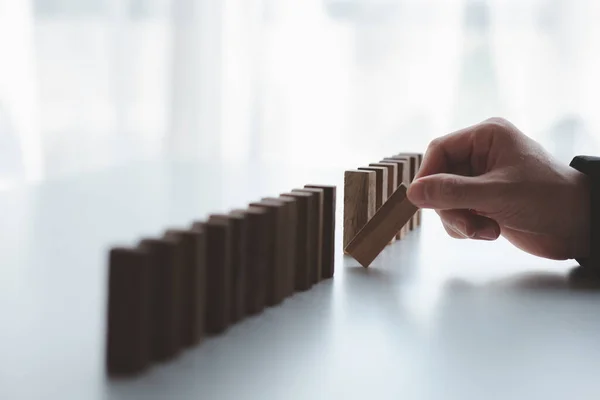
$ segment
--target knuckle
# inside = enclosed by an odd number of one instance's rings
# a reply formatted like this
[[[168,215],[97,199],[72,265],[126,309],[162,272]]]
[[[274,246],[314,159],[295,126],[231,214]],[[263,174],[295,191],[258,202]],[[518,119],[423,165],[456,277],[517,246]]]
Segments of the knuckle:
[[[431,140],[428,146],[427,150],[430,151],[437,148],[441,147],[442,143],[442,138],[440,137],[438,137],[432,140]]]
[[[485,125],[499,127],[497,126],[505,127],[510,123],[505,119],[501,117],[490,117],[492,118],[488,118],[484,123]]]

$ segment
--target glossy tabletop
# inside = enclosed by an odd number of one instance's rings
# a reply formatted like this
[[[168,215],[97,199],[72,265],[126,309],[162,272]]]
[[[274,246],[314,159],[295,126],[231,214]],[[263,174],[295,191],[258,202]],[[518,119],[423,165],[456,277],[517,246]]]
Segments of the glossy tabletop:
[[[476,243],[448,238],[434,213],[424,212],[423,225],[402,241],[389,246],[367,270],[341,252],[343,171],[290,168],[265,165],[222,166],[159,161],[135,164],[12,190],[0,195],[0,361],[0,398],[5,399],[394,399],[484,399],[557,398],[598,399],[600,382],[597,378],[600,362],[600,293],[577,290],[568,277],[576,263],[548,261],[525,255],[502,240],[494,243]],[[133,244],[142,237],[159,235],[167,228],[185,226],[210,214],[242,206],[261,197],[274,195],[308,183],[337,184],[338,188],[335,277],[230,328],[224,335],[205,340],[200,346],[181,353],[173,362],[152,367],[146,374],[132,380],[110,380],[105,376],[104,363],[107,251],[114,244]]]

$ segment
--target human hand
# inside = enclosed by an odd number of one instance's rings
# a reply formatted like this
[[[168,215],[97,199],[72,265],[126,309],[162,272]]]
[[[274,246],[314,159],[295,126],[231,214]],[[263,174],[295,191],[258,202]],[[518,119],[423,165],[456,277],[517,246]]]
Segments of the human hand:
[[[419,172],[408,190],[408,198],[418,207],[436,209],[448,234],[455,238],[467,238],[485,240],[495,240],[501,235],[519,248],[534,255],[557,260],[584,257],[589,255],[590,219],[589,183],[587,176],[570,167],[555,160],[536,142],[525,135],[509,122],[502,119],[491,119],[481,123],[433,140],[427,150]]]

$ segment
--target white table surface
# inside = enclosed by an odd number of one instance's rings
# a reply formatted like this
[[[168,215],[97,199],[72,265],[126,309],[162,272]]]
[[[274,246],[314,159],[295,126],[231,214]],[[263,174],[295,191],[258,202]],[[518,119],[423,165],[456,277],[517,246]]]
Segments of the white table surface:
[[[220,168],[204,165],[149,162],[13,190],[0,195],[0,399],[463,399],[600,399],[600,294],[573,290],[566,276],[576,263],[547,261],[526,255],[502,240],[494,243],[478,243],[448,239],[434,213],[425,212],[422,228],[386,249],[368,271],[341,253],[343,172],[245,166]],[[111,381],[104,374],[104,353],[107,249],[113,244],[133,244],[143,236],[157,235],[169,227],[185,226],[212,213],[246,205],[249,201],[288,190],[309,183],[338,184],[335,277],[229,329],[223,336],[212,338],[169,363],[153,366],[147,373],[133,380]]]

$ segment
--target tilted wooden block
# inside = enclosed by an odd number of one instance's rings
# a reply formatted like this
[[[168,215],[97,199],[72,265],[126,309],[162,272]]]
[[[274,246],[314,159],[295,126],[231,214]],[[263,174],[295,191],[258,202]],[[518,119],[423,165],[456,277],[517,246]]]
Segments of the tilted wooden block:
[[[376,210],[380,208],[387,199],[388,195],[387,191],[388,179],[388,173],[387,168],[381,167],[359,167],[358,170],[373,171],[376,173],[376,204],[375,206]]]
[[[230,221],[224,219],[220,216],[216,217],[211,216],[205,224],[207,255],[207,276],[206,311],[206,333],[213,335],[217,335],[223,333],[229,326],[231,322],[231,264],[232,230]]]
[[[232,213],[241,213],[245,215],[247,220],[247,235],[246,246],[243,252],[246,262],[246,268],[244,276],[244,295],[245,313],[248,315],[254,315],[259,313],[264,309],[266,302],[266,291],[268,252],[268,243],[271,233],[268,218],[268,211],[263,208],[257,207],[249,207],[245,209],[232,210]]]
[[[268,217],[267,222],[269,226],[268,239],[268,251],[266,289],[266,306],[275,306],[282,302],[283,298],[280,285],[282,273],[285,263],[285,245],[286,215],[284,202],[263,200],[262,201],[251,203],[249,206],[265,208],[268,212]]]
[[[125,248],[113,248],[109,254],[108,304],[106,361],[108,375],[133,375],[143,372],[149,365],[151,361],[150,343],[151,339],[151,305],[152,297],[151,286],[150,255],[142,250]]]
[[[368,165],[378,167],[384,167],[388,169],[388,181],[386,199],[389,198],[399,185],[398,180],[398,165],[395,163],[388,163],[383,162],[379,163],[372,163]],[[396,236],[394,236],[390,243],[397,241]]]
[[[344,208],[343,213],[344,217],[343,224],[343,247],[344,249],[368,221],[375,214],[376,196],[376,174],[372,171],[349,170],[344,172]]]
[[[204,336],[205,308],[204,298],[206,289],[205,284],[206,254],[205,234],[202,227],[191,230],[186,230],[170,229],[165,232],[165,237],[179,242],[182,249],[182,269],[180,286],[181,306],[181,345],[189,347],[198,344]]]
[[[293,189],[292,192],[305,192],[313,195],[313,206],[316,210],[314,214],[311,214],[313,217],[311,224],[313,234],[312,238],[313,250],[311,253],[314,258],[309,266],[310,285],[318,283],[321,279],[322,271],[323,235],[322,236],[323,224],[324,193],[323,189],[309,188],[300,188],[298,189]]]
[[[247,222],[245,214],[237,212],[226,214],[213,214],[211,218],[216,219],[220,219],[229,223],[231,228],[230,247],[231,254],[230,255],[231,279],[230,288],[231,292],[230,307],[230,322],[235,323],[242,319],[245,314],[244,289],[245,289],[246,258],[245,254],[247,235]]]
[[[398,185],[404,184],[407,188],[410,184],[410,162],[408,158],[404,157],[389,157],[384,159],[384,162],[392,162],[397,164],[398,168]],[[411,226],[410,220],[406,225],[406,226],[401,229],[396,236],[397,239],[403,239],[410,230]]]
[[[307,188],[315,188],[323,190],[322,242],[323,244],[321,256],[321,279],[329,279],[333,277],[335,265],[335,239],[336,217],[336,186],[326,185],[316,185],[310,184],[304,186]]]
[[[312,223],[314,219],[313,214],[316,213],[316,201],[314,201],[312,193],[294,192],[281,194],[282,197],[290,197],[296,200],[297,213],[296,238],[296,255],[293,274],[294,278],[294,291],[305,291],[311,288],[310,277],[310,269],[311,261],[316,250],[311,244],[313,240],[313,236]]]
[[[181,348],[181,329],[182,299],[181,295],[182,255],[182,246],[179,242],[170,238],[147,238],[140,241],[139,248],[149,253],[150,262],[152,293],[151,320],[151,329],[152,335],[151,342],[152,360],[161,362],[167,361],[175,357]]]
[[[388,200],[377,212],[349,244],[346,248],[345,251],[358,261],[363,267],[367,268],[386,246],[391,239],[406,223],[416,212],[418,208],[409,201],[406,196],[406,186],[402,185],[396,190]]]

